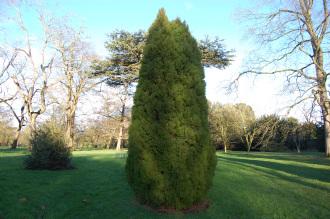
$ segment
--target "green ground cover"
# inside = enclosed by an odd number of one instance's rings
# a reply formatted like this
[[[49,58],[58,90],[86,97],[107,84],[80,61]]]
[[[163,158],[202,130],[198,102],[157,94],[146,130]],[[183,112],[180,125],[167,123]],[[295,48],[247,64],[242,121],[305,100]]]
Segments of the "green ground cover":
[[[292,153],[259,153],[229,152],[228,154],[218,153],[218,162],[212,188],[209,193],[210,208],[203,212],[190,214],[179,213],[166,215],[158,213],[139,205],[135,200],[132,192],[127,183],[124,169],[126,154],[112,151],[78,151],[73,153],[73,163],[76,169],[63,171],[27,170],[23,169],[23,161],[28,152],[24,150],[13,151],[5,148],[0,148],[0,218],[153,218],[157,217],[164,218],[269,218],[330,218],[330,160],[319,153],[296,154]]]

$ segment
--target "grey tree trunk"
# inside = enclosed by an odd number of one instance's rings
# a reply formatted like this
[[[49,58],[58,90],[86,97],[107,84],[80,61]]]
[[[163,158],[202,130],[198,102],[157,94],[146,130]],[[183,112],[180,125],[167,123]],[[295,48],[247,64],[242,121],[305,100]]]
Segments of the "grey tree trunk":
[[[294,141],[294,143],[296,146],[297,152],[300,153],[300,138],[298,137],[296,137]]]
[[[118,139],[117,142],[116,149],[117,151],[121,149],[122,140],[123,134],[123,124],[121,124],[119,131]]]
[[[120,150],[121,148],[122,141],[123,135],[124,124],[125,116],[125,111],[126,103],[125,105],[126,98],[123,102],[121,111],[120,126],[118,138],[116,149],[116,150]]]
[[[318,89],[316,95],[317,95],[317,99],[322,110],[324,126],[325,146],[325,152],[327,157],[330,157],[330,105],[327,88],[326,81],[326,74],[324,70],[323,55],[322,49],[318,46],[314,44],[313,45],[313,51],[316,58],[315,59],[317,64],[315,66],[316,73],[317,79],[317,83]]]
[[[30,131],[29,129],[30,133],[29,132],[30,136],[31,138],[36,131],[36,124],[37,114],[33,114],[31,115],[30,116],[30,126],[29,124]]]
[[[300,146],[300,144],[297,144],[296,147],[298,153],[301,153]]]
[[[327,157],[330,157],[330,115],[328,114],[325,118],[324,124],[325,138],[325,152]]]
[[[66,137],[67,147],[71,149],[69,150],[73,150],[74,148],[74,135],[75,119],[75,113],[67,115],[66,128]]]
[[[12,150],[13,149],[16,149],[17,148],[20,136],[22,127],[22,124],[19,124],[18,127],[15,132],[15,137],[11,145]]]
[[[114,137],[111,136],[108,141],[107,144],[107,149],[110,149],[112,141],[112,138]]]

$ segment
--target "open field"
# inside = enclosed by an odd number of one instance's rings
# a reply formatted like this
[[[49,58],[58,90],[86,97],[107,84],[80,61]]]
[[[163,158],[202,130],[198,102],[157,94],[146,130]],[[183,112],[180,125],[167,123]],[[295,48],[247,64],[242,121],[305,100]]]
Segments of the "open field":
[[[0,152],[0,218],[153,218],[157,217],[166,218],[172,217],[205,218],[330,218],[330,159],[324,158],[322,153],[309,153],[300,155],[288,153],[259,153],[229,152],[228,154],[218,153],[218,163],[214,179],[214,184],[209,193],[211,205],[208,211],[185,215],[181,213],[168,215],[163,215],[141,206],[134,200],[134,196],[127,183],[124,169],[125,161],[125,154],[111,151],[81,151],[73,153],[73,163],[76,169],[63,171],[32,171],[23,169],[22,163],[27,153],[24,149],[13,151],[2,148]]]

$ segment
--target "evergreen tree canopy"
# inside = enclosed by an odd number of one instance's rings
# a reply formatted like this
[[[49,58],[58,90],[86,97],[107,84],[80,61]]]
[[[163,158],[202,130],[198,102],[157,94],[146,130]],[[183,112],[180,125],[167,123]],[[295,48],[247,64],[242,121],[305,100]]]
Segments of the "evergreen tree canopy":
[[[129,149],[126,167],[129,182],[139,201],[156,208],[169,208],[182,209],[187,208],[204,200],[211,183],[216,163],[215,150],[210,144],[208,125],[208,107],[205,92],[204,72],[201,62],[201,55],[195,40],[191,35],[187,25],[178,19],[170,22],[161,8],[156,19],[149,30],[149,34],[146,43],[140,73],[140,77],[135,96],[132,114],[132,121],[129,131]]]

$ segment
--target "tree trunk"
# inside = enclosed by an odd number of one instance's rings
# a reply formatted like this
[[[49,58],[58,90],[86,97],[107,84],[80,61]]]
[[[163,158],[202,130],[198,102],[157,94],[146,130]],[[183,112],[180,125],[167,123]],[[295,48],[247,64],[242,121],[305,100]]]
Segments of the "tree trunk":
[[[67,147],[71,150],[75,149],[74,148],[74,133],[75,117],[75,113],[67,115],[66,128],[66,137]]]
[[[330,114],[326,115],[324,121],[325,141],[325,152],[327,157],[330,157],[330,115],[328,115]]]
[[[29,135],[30,139],[32,139],[34,134],[35,134],[36,130],[36,122],[37,114],[33,114],[29,115],[30,120],[29,129]],[[32,146],[33,145],[29,144],[28,149],[31,150],[32,150]]]
[[[118,137],[116,149],[117,151],[121,149],[122,138],[123,134],[123,124],[121,124]]]
[[[251,142],[252,137],[248,135],[244,138],[246,138],[247,150],[247,152],[250,152],[252,145],[252,140]]]
[[[120,124],[120,128],[118,138],[116,149],[117,151],[121,149],[121,147],[123,135],[124,122],[125,118],[125,101],[124,99],[122,106],[121,113]]]
[[[227,153],[227,146],[228,145],[224,144],[224,152]]]
[[[108,141],[107,144],[107,149],[110,149],[112,141],[112,136],[111,136]]]
[[[20,134],[21,134],[22,124],[19,124],[18,128],[16,130],[15,137],[11,145],[12,150],[13,149],[16,149],[18,145]]]
[[[29,124],[30,130],[29,130],[30,132],[30,137],[32,137],[36,130],[36,122],[37,114],[34,114],[30,115],[30,126]]]
[[[313,43],[313,47],[316,63],[317,63],[315,66],[316,74],[318,81],[318,89],[317,93],[319,98],[318,100],[320,106],[322,110],[324,125],[325,147],[325,152],[327,157],[330,157],[330,106],[326,82],[326,74],[324,70],[323,59],[323,53],[320,47],[314,44]]]
[[[300,144],[296,144],[297,153],[301,153],[300,146]]]
[[[296,145],[297,153],[300,153],[300,140],[298,136],[298,139],[294,140],[294,144]]]

